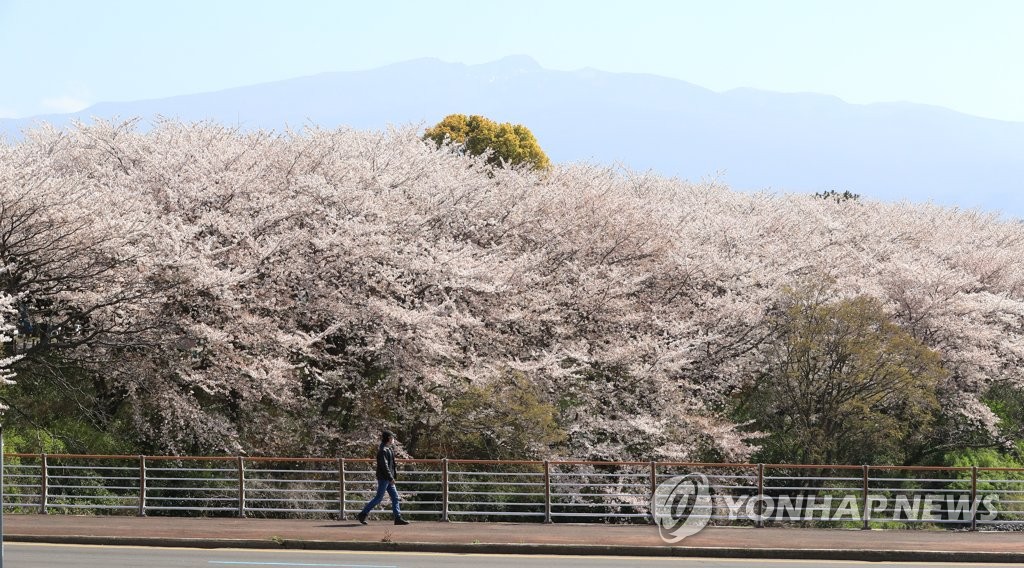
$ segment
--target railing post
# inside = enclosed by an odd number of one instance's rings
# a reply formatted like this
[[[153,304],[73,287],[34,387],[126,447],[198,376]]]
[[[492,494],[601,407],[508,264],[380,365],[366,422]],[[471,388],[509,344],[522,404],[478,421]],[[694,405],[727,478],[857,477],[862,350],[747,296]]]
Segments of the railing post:
[[[657,461],[650,461],[650,498],[649,502],[652,504],[651,515],[649,521],[652,524],[656,522],[656,511],[654,510],[655,504],[655,496],[657,489]]]
[[[145,517],[146,513],[145,509],[146,505],[147,483],[146,460],[145,455],[139,455],[139,491],[138,514],[139,517]]]
[[[237,460],[238,486],[238,516],[243,519],[246,515],[245,504],[245,486],[244,463],[244,458],[238,455]]]
[[[764,464],[760,462],[757,466],[757,514],[756,527],[760,528],[764,526],[762,511],[764,510]]]
[[[977,511],[978,507],[977,490],[977,466],[972,466],[971,473],[971,524],[970,531],[977,531]]]
[[[41,459],[40,464],[41,469],[40,478],[40,514],[47,514],[48,502],[48,458],[46,453],[40,455]]]
[[[869,493],[869,465],[865,464],[862,468],[862,530],[870,530],[870,513],[869,508],[870,504]]]
[[[441,463],[441,474],[442,496],[442,507],[441,522],[449,522],[449,469],[448,458],[442,458]]]
[[[346,512],[347,506],[346,483],[345,458],[338,458],[338,465],[339,497],[339,515],[341,520],[346,520],[347,516]]]
[[[548,460],[544,460],[544,484],[545,498],[544,523],[551,523],[551,505],[550,482],[550,463]]]

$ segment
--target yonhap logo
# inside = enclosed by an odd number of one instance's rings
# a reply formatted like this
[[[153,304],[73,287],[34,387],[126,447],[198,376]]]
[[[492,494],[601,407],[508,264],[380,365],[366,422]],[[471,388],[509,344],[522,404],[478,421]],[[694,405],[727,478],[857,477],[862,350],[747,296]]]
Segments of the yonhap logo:
[[[690,474],[679,476],[674,476],[658,485],[651,499],[651,512],[661,537],[666,543],[673,544],[702,530],[708,523],[713,512],[713,506],[708,479],[704,474]]]

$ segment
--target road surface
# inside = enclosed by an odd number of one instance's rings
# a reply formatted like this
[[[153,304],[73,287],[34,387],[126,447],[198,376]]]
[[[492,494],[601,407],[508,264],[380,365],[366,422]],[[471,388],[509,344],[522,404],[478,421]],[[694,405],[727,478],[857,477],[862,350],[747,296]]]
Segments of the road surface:
[[[578,556],[505,555],[366,552],[164,548],[150,547],[60,545],[16,543],[6,543],[5,566],[9,568],[49,568],[66,566],[80,568],[295,568],[477,568],[481,566],[492,568],[552,567],[561,568],[752,568],[760,566],[775,568],[917,568],[943,566],[969,566],[973,568],[1006,568],[1006,564],[977,564],[901,563],[804,560],[726,559],[687,559]]]

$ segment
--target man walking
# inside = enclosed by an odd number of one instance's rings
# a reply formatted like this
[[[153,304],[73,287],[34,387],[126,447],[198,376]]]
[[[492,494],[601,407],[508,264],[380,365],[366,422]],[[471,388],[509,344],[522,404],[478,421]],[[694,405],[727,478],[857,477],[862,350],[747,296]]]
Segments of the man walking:
[[[395,525],[406,525],[410,523],[403,519],[401,515],[398,492],[395,485],[396,473],[394,453],[391,447],[395,440],[395,436],[392,432],[385,430],[381,432],[381,442],[377,452],[376,461],[376,473],[377,487],[376,494],[357,516],[358,521],[366,526],[368,514],[383,500],[386,491],[391,501]]]

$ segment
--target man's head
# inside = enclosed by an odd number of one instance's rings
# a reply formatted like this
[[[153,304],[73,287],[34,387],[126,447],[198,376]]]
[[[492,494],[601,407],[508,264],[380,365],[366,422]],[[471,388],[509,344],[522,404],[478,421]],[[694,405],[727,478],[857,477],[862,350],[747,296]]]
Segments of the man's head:
[[[395,435],[391,431],[387,430],[381,430],[381,443],[387,445],[393,443],[395,439]]]

